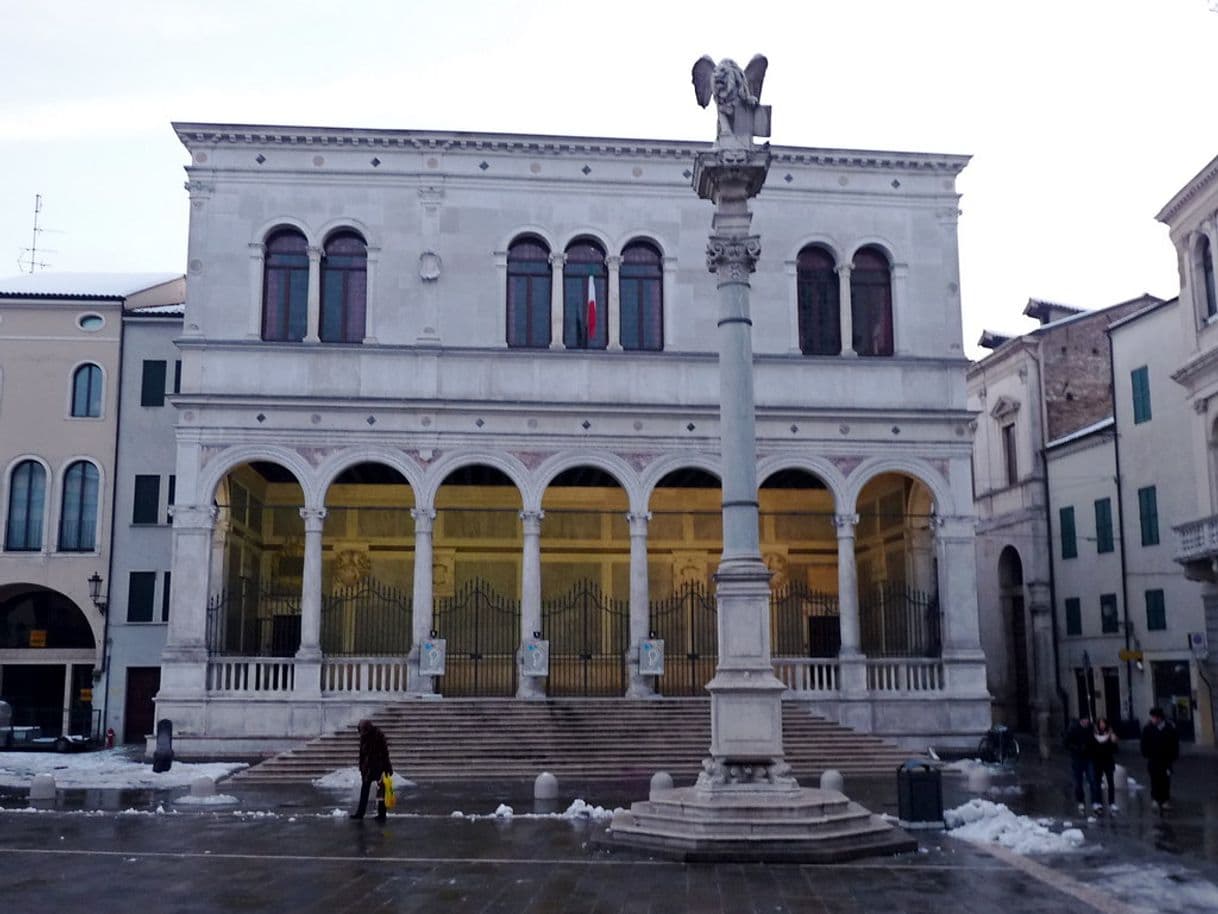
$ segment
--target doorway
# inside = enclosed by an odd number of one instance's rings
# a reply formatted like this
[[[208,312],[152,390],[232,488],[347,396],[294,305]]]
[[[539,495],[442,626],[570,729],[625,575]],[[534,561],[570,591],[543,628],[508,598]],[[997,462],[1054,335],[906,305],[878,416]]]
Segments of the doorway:
[[[139,743],[155,731],[155,696],[159,690],[160,674],[160,667],[128,667],[126,673],[126,693],[124,709],[123,743]]]

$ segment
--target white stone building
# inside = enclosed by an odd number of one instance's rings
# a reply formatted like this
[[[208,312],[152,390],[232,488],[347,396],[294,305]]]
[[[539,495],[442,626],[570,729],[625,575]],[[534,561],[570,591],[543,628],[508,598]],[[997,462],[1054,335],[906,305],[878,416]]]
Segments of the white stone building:
[[[700,695],[715,666],[712,573],[720,551],[715,286],[704,259],[711,211],[688,186],[697,144],[667,141],[178,123],[176,132],[189,151],[190,243],[178,424],[171,609],[157,713],[173,720],[181,750],[241,753],[284,745],[349,721],[386,701],[429,695]],[[990,721],[977,621],[970,458],[958,287],[955,177],[968,161],[958,156],[776,147],[768,181],[754,207],[763,252],[752,283],[762,544],[774,578],[774,668],[797,698],[852,726],[912,741],[973,742]],[[445,676],[420,673],[421,646],[433,631],[448,643]],[[639,670],[640,645],[653,631],[667,646],[663,676]],[[535,632],[550,643],[548,677],[522,675]]]

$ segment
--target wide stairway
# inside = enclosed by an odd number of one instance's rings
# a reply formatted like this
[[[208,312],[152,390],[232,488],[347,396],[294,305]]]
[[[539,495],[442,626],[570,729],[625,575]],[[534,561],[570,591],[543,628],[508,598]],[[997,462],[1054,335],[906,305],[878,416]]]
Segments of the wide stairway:
[[[418,782],[533,778],[543,770],[565,778],[587,779],[646,778],[658,770],[668,771],[680,783],[693,781],[710,744],[709,699],[626,700],[622,699],[571,699],[532,701],[501,699],[448,699],[441,701],[413,701],[386,706],[372,718],[385,732],[396,772]],[[861,734],[814,715],[795,702],[783,702],[785,758],[803,784],[813,784],[824,769],[833,768],[847,775],[888,774],[914,755],[874,736]],[[354,724],[239,772],[234,778],[249,783],[301,783],[356,764],[359,750]]]

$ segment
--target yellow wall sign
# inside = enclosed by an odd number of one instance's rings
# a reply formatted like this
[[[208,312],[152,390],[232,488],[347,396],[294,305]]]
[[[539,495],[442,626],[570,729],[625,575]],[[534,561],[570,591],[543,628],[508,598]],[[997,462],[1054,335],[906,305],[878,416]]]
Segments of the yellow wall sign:
[[[46,648],[47,633],[46,630],[32,629],[29,633],[29,648]]]
[[[79,690],[79,700],[83,703],[91,703],[93,698],[93,690],[90,688],[83,688]]]
[[[1139,650],[1121,649],[1118,653],[1119,659],[1123,661],[1141,661],[1143,658],[1143,652]]]

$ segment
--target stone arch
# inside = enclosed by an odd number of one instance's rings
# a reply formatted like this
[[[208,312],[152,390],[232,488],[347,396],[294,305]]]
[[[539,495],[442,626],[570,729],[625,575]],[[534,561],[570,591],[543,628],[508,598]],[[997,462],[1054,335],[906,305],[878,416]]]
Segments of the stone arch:
[[[306,507],[321,506],[324,491],[317,483],[316,473],[303,456],[296,451],[283,446],[254,444],[232,446],[215,456],[201,468],[195,495],[197,504],[210,505],[221,480],[233,470],[244,464],[260,461],[275,463],[292,473],[302,490]]]
[[[463,467],[480,464],[492,467],[504,473],[515,485],[522,502],[522,510],[535,511],[540,509],[540,500],[532,500],[533,491],[530,482],[531,474],[528,468],[515,456],[501,452],[474,450],[462,450],[445,454],[429,467],[416,493],[416,503],[420,509],[434,510],[435,501],[438,490],[451,473]]]
[[[953,516],[956,509],[948,483],[941,473],[923,459],[912,457],[873,457],[865,460],[851,472],[848,478],[843,500],[844,514],[855,511],[859,495],[866,484],[883,473],[894,473],[909,476],[928,488],[934,499],[934,514],[941,517]]]
[[[654,246],[659,252],[662,258],[672,256],[671,252],[675,250],[675,246],[661,238],[657,233],[652,230],[637,229],[620,234],[615,247],[611,248],[611,255],[620,255],[627,245],[636,242],[645,242]]]
[[[502,238],[498,250],[506,253],[510,249],[511,245],[523,237],[535,237],[541,240],[549,249],[551,253],[561,252],[561,248],[550,231],[540,226],[529,223],[516,226]]]
[[[329,220],[320,227],[316,234],[318,245],[323,247],[331,235],[343,230],[357,232],[369,248],[377,247],[378,243],[374,239],[374,233],[372,229],[360,220],[350,217],[342,217]]]
[[[846,253],[840,263],[852,264],[855,256],[862,248],[873,247],[882,252],[888,260],[890,268],[895,267],[899,261],[896,255],[896,247],[890,240],[878,235],[868,235],[854,239],[850,244]]]
[[[623,458],[611,452],[587,449],[562,452],[547,459],[532,474],[532,489],[526,497],[526,504],[540,505],[545,491],[557,476],[566,470],[581,466],[591,466],[602,470],[614,478],[627,495],[631,512],[642,512],[646,510],[646,504],[637,472]]]
[[[793,263],[797,261],[800,253],[809,246],[817,246],[823,248],[833,257],[835,264],[840,266],[844,262],[849,262],[843,260],[841,243],[828,234],[824,233],[811,233],[801,237],[791,251],[788,260]]]
[[[317,242],[317,236],[307,224],[298,218],[280,215],[263,223],[255,231],[250,240],[250,244],[265,244],[268,237],[275,231],[285,228],[292,228],[302,232],[309,246],[315,246]]]
[[[838,468],[827,459],[815,456],[799,454],[801,455],[771,455],[758,460],[757,477],[759,486],[776,472],[789,469],[802,470],[816,477],[826,485],[833,497],[836,513],[847,513],[846,498],[846,480]]]
[[[686,467],[703,470],[722,480],[721,462],[718,455],[701,452],[667,455],[648,465],[640,476],[639,483],[644,506],[648,505],[658,483],[672,471]]]
[[[606,257],[612,256],[615,252],[610,239],[604,232],[598,229],[587,227],[581,227],[565,234],[559,248],[553,252],[562,254],[572,243],[584,238],[594,240],[604,249]]]
[[[423,473],[417,464],[402,451],[388,447],[366,446],[357,448],[346,449],[326,459],[316,471],[316,486],[319,499],[324,501],[330,488],[334,482],[344,471],[363,463],[372,463],[385,465],[399,472],[406,480],[417,500],[423,485]]]

